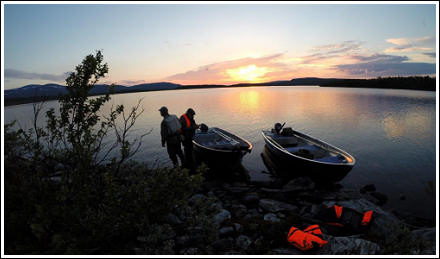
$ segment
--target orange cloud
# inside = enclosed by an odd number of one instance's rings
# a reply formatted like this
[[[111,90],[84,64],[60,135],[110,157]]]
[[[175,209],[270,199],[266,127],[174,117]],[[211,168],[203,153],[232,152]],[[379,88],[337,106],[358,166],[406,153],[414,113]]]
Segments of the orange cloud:
[[[292,68],[287,64],[281,61],[284,54],[280,53],[260,58],[245,58],[209,64],[190,71],[173,75],[166,78],[165,80],[183,84],[209,84],[213,83],[230,84],[248,82],[261,82],[273,80],[275,76],[284,75],[283,79],[287,75],[292,74]],[[277,80],[281,78],[276,78]]]

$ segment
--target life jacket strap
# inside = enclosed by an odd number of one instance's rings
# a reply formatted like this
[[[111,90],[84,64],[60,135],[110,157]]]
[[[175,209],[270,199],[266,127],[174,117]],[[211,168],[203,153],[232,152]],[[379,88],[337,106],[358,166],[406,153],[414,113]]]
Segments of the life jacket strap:
[[[373,212],[372,210],[365,212],[362,220],[361,225],[364,226],[369,225],[367,224],[371,221]]]
[[[343,208],[342,206],[334,205],[334,207],[336,215],[337,218],[340,219],[342,215]]]
[[[186,114],[185,112],[184,114],[181,115],[184,117],[184,118],[186,122],[186,128],[189,128],[191,125],[191,123],[187,115]]]

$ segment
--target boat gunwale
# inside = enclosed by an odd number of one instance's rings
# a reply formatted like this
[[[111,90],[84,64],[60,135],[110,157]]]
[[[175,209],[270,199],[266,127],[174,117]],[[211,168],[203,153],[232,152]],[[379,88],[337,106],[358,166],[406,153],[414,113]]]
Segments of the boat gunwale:
[[[353,161],[351,162],[345,163],[341,163],[327,162],[310,159],[296,155],[287,151],[285,148],[279,148],[278,145],[272,143],[276,141],[271,138],[270,139],[266,136],[265,131],[267,132],[269,130],[262,130],[262,134],[264,139],[272,144],[273,147],[282,152],[288,155],[302,160],[306,160],[315,163],[330,165],[352,166],[354,166],[354,165],[356,161],[354,157],[347,152],[330,144],[325,142],[326,141],[319,140],[306,134],[299,132],[294,130],[295,133],[303,136],[310,139],[314,142],[322,143],[335,150],[341,153],[350,157]]]
[[[210,148],[210,147],[202,145],[196,142],[194,138],[193,140],[193,144],[200,148],[205,149],[216,152],[231,153],[241,153],[241,151],[250,152],[252,152],[251,151],[253,147],[252,143],[245,139],[237,135],[221,129],[216,127],[213,127],[213,129],[217,129],[227,133],[236,137],[250,146],[245,150],[237,149],[239,150],[226,150]]]

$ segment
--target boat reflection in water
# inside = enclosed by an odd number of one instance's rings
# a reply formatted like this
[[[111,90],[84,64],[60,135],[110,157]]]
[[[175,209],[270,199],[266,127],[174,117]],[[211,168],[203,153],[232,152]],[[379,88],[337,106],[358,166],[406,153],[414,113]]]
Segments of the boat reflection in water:
[[[286,179],[290,179],[302,176],[307,176],[316,182],[336,182],[342,180],[354,166],[355,160],[353,156],[340,149],[322,141],[302,133],[286,127],[282,132],[273,130],[269,131],[263,131],[262,134],[266,144],[263,151],[262,156],[263,161],[270,173],[278,177]]]

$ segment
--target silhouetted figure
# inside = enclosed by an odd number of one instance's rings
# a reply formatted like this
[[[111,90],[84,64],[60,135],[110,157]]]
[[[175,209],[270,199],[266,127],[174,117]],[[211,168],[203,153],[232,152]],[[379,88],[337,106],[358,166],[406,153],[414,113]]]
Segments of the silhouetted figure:
[[[186,167],[192,171],[196,168],[194,168],[193,149],[193,144],[192,142],[195,134],[195,130],[199,127],[194,120],[195,112],[192,108],[190,108],[185,112],[187,113],[182,114],[180,118],[180,122],[182,126],[182,137],[183,141],[182,142],[184,149],[186,163]]]
[[[185,164],[184,163],[184,157],[181,148],[180,130],[181,126],[179,120],[176,115],[169,115],[168,110],[165,106],[159,109],[160,114],[163,118],[161,125],[161,135],[162,147],[165,147],[165,143],[166,145],[169,156],[173,163],[175,168],[179,167],[177,156],[181,159],[181,165]]]

